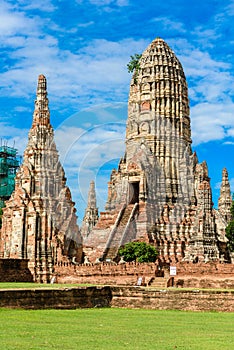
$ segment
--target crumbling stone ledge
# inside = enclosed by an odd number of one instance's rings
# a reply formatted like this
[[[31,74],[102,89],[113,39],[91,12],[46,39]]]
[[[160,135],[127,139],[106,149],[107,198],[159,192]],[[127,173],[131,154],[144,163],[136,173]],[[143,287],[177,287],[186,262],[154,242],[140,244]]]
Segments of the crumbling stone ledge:
[[[47,309],[51,308],[62,309],[89,308],[96,307],[144,308],[147,309],[156,309],[165,310],[170,309],[200,311],[215,311],[234,312],[234,290],[206,290],[196,289],[192,290],[178,289],[159,289],[139,287],[113,286],[106,286],[100,287],[95,286],[91,287],[76,287],[48,289],[22,289],[0,290],[0,307],[35,309]]]
[[[32,309],[70,309],[81,308],[104,307],[109,307],[112,299],[112,295],[110,287],[90,287],[62,288],[48,289],[44,288],[36,289],[36,285],[34,289],[22,289],[0,290],[0,307],[2,307]]]
[[[127,288],[125,287],[114,287],[112,290],[112,298],[111,307],[122,307],[137,308],[154,309],[167,310],[171,309],[178,310],[205,311],[219,311],[234,312],[234,290],[206,290],[196,289],[192,290],[178,289],[155,289],[132,287]]]

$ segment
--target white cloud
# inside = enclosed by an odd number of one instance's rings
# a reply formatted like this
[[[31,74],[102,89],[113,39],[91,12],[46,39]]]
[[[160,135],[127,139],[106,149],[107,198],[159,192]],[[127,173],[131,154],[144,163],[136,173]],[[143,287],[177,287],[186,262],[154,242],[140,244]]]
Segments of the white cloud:
[[[0,74],[3,91],[9,95],[22,97],[26,97],[35,90],[37,74],[44,73],[48,78],[48,90],[50,99],[55,109],[57,102],[61,107],[62,99],[66,93],[66,103],[76,104],[82,97],[88,103],[96,104],[99,98],[102,102],[105,98],[118,100],[125,99],[128,91],[129,77],[126,67],[131,52],[142,52],[148,45],[148,41],[142,40],[125,39],[118,42],[114,42],[102,39],[92,41],[86,46],[74,53],[67,50],[63,51],[59,48],[57,40],[52,36],[47,35],[41,38],[21,38],[20,47],[16,48],[12,54],[12,58],[16,60],[13,68]],[[193,105],[191,109],[192,129],[192,137],[195,144],[212,140],[225,138],[228,134],[225,128],[233,128],[232,118],[233,104],[229,95],[234,93],[232,84],[233,78],[227,70],[231,67],[227,63],[214,60],[207,52],[197,49],[194,45],[184,40],[170,40],[170,46],[178,51],[178,56],[184,67],[190,85],[189,94],[193,101]],[[108,115],[102,114],[103,121],[108,120]],[[37,67],[33,64],[38,61]],[[89,101],[88,96],[93,96]]]
[[[89,0],[90,3],[98,6],[115,5],[119,6],[120,7],[124,6],[128,6],[129,2],[128,0]]]
[[[169,44],[173,48],[182,64],[187,78],[189,89],[189,97],[191,101],[191,112],[192,138],[194,145],[214,140],[221,140],[232,136],[232,130],[234,130],[234,120],[233,116],[234,106],[233,97],[234,93],[233,78],[231,74],[231,67],[229,63],[215,59],[206,51],[185,39],[180,39],[176,40],[172,39]]]
[[[15,147],[18,151],[18,155],[23,155],[27,142],[28,138],[27,139],[28,131],[28,130],[22,128],[18,128],[8,124],[7,122],[0,122],[0,138],[2,143],[7,142],[8,147]]]
[[[75,165],[80,168],[85,167],[95,168],[101,166],[103,161],[108,161],[111,159],[116,158],[116,154],[123,152],[123,148],[116,147],[118,143],[124,144],[125,128],[125,124],[111,124],[106,123],[95,127],[89,130],[84,130],[74,127],[63,127],[60,129],[56,130],[55,135],[56,143],[60,152],[62,163],[72,167]]]
[[[194,145],[197,145],[201,143],[206,142],[213,140],[221,140],[227,137],[234,136],[234,120],[233,116],[234,112],[234,103],[226,104],[222,104],[200,103],[191,108],[192,137]]]
[[[25,97],[35,91],[35,85],[36,77],[42,73],[46,75],[48,79],[48,89],[50,98],[54,103],[59,101],[61,109],[61,99],[66,92],[66,103],[73,103],[77,104],[79,98],[86,97],[86,103],[97,103],[98,99],[103,100],[103,93],[108,91],[108,99],[125,100],[128,90],[128,83],[130,78],[127,72],[126,65],[132,52],[141,52],[146,45],[146,40],[140,40],[126,39],[119,42],[113,42],[105,40],[92,40],[89,45],[74,53],[67,50],[60,50],[56,39],[51,36],[47,35],[40,38],[33,37],[21,39],[19,48],[15,47],[11,55],[15,62],[10,69],[0,74],[0,84],[4,92],[9,96]],[[87,100],[92,96],[92,100]],[[12,45],[16,45],[15,41]],[[22,90],[22,83],[24,87]]]
[[[25,10],[37,10],[45,12],[51,12],[55,10],[56,8],[56,7],[51,0],[42,0],[44,1],[38,0],[32,0],[34,1],[28,0],[17,0],[16,2],[18,6],[19,6]]]
[[[100,6],[107,5],[111,4],[113,1],[114,0],[89,0],[90,3],[96,5]]]
[[[234,138],[234,128],[230,129],[227,130],[227,135]],[[229,143],[230,144],[231,144],[230,140]],[[228,144],[228,142],[225,143]]]
[[[20,112],[32,112],[32,109],[24,106],[16,106],[14,109],[14,111],[22,113]]]
[[[89,186],[91,180],[96,180],[96,185],[97,195],[99,199],[99,206],[103,209],[106,201],[107,183],[109,181],[110,173],[114,163],[118,164],[120,157],[123,156],[125,147],[124,141],[125,137],[125,123],[104,123],[87,130],[75,127],[63,126],[55,131],[55,140],[61,156],[60,157],[62,163],[65,169],[66,175],[69,179],[69,183],[71,187],[73,198],[78,204],[80,206],[81,200],[85,207],[85,203]],[[111,167],[107,164],[111,163]]]
[[[117,0],[117,2],[116,2],[118,6],[121,6],[119,7],[124,6],[128,6],[129,4],[129,0]]]
[[[95,22],[93,21],[88,21],[90,22],[83,23],[79,23],[78,22],[77,27],[81,27],[86,28],[90,26],[95,25]]]
[[[28,31],[33,30],[33,21],[31,18],[27,18],[24,13],[16,10],[14,9],[15,8],[4,1],[3,0],[0,4],[0,34],[1,42],[4,37],[5,36],[14,35],[18,33],[19,32],[25,33]],[[1,45],[2,47],[2,42]]]
[[[168,17],[162,16],[164,17],[158,17],[151,19],[151,22],[159,22],[161,27],[163,30],[168,31],[176,31],[182,33],[186,32],[186,30],[184,24],[181,22],[171,19]]]
[[[54,109],[60,108],[66,98],[65,105],[76,106],[81,101],[87,105],[102,102],[106,99],[113,100],[127,100],[128,88],[130,78],[127,72],[126,65],[131,54],[135,52],[141,52],[150,44],[148,39],[135,40],[130,38],[121,40],[117,42],[100,39],[92,40],[85,46],[75,51],[62,50],[58,40],[55,36],[46,34],[46,29],[43,25],[48,20],[42,18],[40,22],[34,17],[28,18],[24,12],[20,12],[3,2],[1,6],[4,14],[9,21],[0,21],[1,25],[6,29],[2,31],[3,40],[1,44],[11,50],[10,56],[12,63],[9,70],[0,72],[0,85],[2,89],[2,95],[21,97],[27,97],[35,91],[37,75],[43,73],[48,77],[48,86],[49,98]],[[230,114],[233,107],[230,95],[234,94],[233,79],[229,71],[230,65],[225,62],[216,60],[206,51],[199,48],[194,44],[185,39],[170,39],[169,43],[178,56],[182,63],[189,82],[189,96],[194,105],[191,112],[193,128],[192,136],[196,144],[205,141],[226,137],[226,118],[219,120],[221,113],[219,105],[225,104],[223,113]],[[183,23],[164,17],[154,18],[154,21],[161,21],[164,26],[181,32],[185,30]],[[196,27],[193,34],[199,39],[206,35],[215,36],[215,30]],[[110,0],[92,1],[104,7],[115,2]],[[31,2],[23,0],[17,3],[22,5],[25,10]],[[76,25],[85,26],[92,25],[94,21],[88,21]],[[119,6],[127,5],[128,1],[117,1]],[[205,117],[206,123],[201,132],[200,128],[203,123]],[[211,119],[215,112],[216,120]],[[38,0],[33,6],[39,6]]]

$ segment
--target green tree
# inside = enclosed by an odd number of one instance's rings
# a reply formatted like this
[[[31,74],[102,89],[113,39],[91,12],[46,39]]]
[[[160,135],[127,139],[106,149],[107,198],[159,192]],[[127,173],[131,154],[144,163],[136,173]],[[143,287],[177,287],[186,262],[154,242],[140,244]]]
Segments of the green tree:
[[[234,252],[234,197],[233,199],[230,211],[231,211],[231,220],[227,226],[226,229],[226,237],[228,238],[228,242],[227,245],[230,251],[233,252]]]
[[[134,72],[133,79],[134,77],[134,81],[135,85],[137,82],[137,78],[140,67],[140,60],[142,55],[140,54],[135,54],[130,56],[130,58],[131,58],[129,63],[127,64],[128,72],[130,73]]]
[[[124,260],[128,262],[132,261],[143,262],[153,262],[155,261],[158,254],[157,250],[151,245],[144,242],[129,242],[119,249],[119,256],[123,256]]]

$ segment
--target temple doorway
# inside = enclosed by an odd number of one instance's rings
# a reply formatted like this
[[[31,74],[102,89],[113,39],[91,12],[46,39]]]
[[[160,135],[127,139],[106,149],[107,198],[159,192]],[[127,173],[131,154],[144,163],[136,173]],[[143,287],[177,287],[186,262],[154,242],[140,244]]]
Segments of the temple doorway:
[[[132,204],[139,203],[139,181],[135,182],[130,182],[129,185],[129,204]]]

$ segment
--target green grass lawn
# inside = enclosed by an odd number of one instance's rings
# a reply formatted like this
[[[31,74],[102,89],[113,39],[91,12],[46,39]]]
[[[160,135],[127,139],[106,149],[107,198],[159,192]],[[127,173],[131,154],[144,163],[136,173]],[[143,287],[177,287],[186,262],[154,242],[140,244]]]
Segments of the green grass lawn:
[[[65,288],[70,287],[87,286],[91,286],[91,284],[51,284],[47,284],[28,282],[0,282],[0,289],[19,289],[26,288],[30,289],[43,288]]]
[[[0,282],[0,289],[26,289],[24,288],[31,289],[52,288],[70,288],[81,287],[94,286],[98,286],[98,285],[90,284],[47,284],[28,282]],[[182,288],[170,287],[169,290],[178,290],[176,291],[188,290],[190,290],[188,291],[200,289],[198,290],[218,291],[233,292],[234,290],[234,289],[230,289],[218,288],[217,289],[211,288]],[[149,285],[148,289],[161,289],[161,286],[160,288],[150,287]],[[104,286],[100,284],[99,287]],[[166,289],[168,288],[163,288]]]
[[[123,349],[127,350],[148,349],[167,350],[171,349],[220,350],[233,349],[234,339],[234,313],[198,312],[166,311],[135,309],[108,309],[47,310],[26,310],[0,309],[0,345],[2,350],[39,350],[43,349],[80,350],[84,349],[91,350],[108,350]]]

